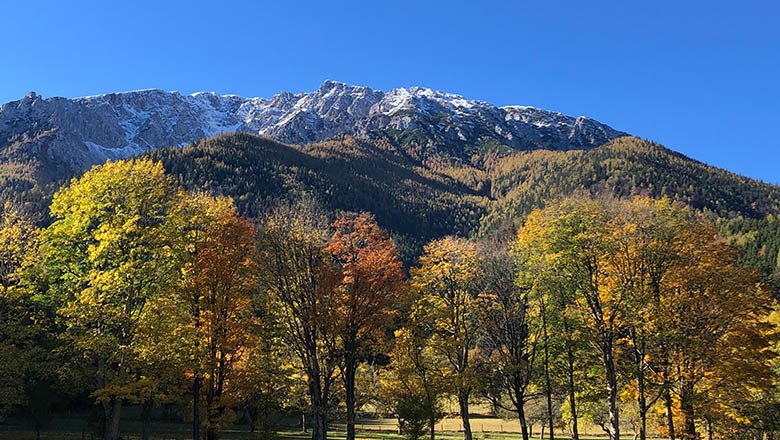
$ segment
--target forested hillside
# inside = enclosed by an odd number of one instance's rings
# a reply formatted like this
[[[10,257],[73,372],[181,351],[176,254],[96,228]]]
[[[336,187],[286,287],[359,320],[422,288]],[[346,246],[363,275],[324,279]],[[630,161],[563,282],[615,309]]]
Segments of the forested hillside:
[[[672,151],[658,144],[633,137],[622,137],[590,151],[577,150],[557,152],[543,150],[517,153],[498,159],[489,170],[493,199],[498,200],[485,223],[489,225],[502,217],[519,217],[545,202],[583,190],[592,195],[607,194],[622,197],[641,194],[656,197],[666,196],[695,208],[712,211],[719,216],[728,218],[740,215],[752,218],[760,218],[780,211],[780,187],[768,184],[704,164]]]
[[[511,230],[518,227],[531,210],[572,194],[668,197],[718,217],[722,228],[744,251],[743,260],[769,277],[777,268],[779,234],[773,215],[780,214],[780,188],[698,162],[655,143],[632,137],[622,137],[594,149],[561,151],[539,150],[518,152],[487,139],[457,155],[435,149],[424,132],[386,130],[372,141],[349,137],[303,145],[291,145],[244,133],[224,134],[183,147],[163,148],[148,154],[158,160],[188,188],[233,196],[241,213],[254,216],[262,213],[273,200],[310,194],[332,211],[371,211],[396,240],[407,263],[413,261],[428,240],[450,234],[484,236],[500,229]],[[63,181],[47,182],[36,177],[34,164],[6,163],[0,170],[0,195],[44,223],[48,222],[47,202]]]
[[[331,210],[372,212],[383,226],[389,229],[400,240],[406,255],[415,254],[427,240],[449,234],[467,235],[474,230],[485,210],[487,200],[462,183],[430,169],[400,154],[388,145],[371,144],[351,138],[301,146],[285,145],[269,139],[245,134],[220,135],[184,148],[161,149],[150,154],[152,158],[159,161],[188,188],[199,189],[232,196],[243,213],[255,216],[264,212],[274,199],[287,198],[308,194],[314,196]]]
[[[272,200],[307,193],[321,200],[328,209],[343,211],[368,211],[374,213],[381,225],[389,230],[400,244],[405,260],[410,261],[420,253],[422,244],[433,238],[449,234],[466,236],[477,233],[485,235],[507,224],[517,227],[531,210],[572,194],[668,197],[724,219],[732,219],[725,232],[742,234],[739,242],[747,253],[745,260],[768,275],[777,265],[777,256],[758,250],[778,240],[775,231],[747,233],[763,227],[763,218],[780,212],[780,188],[701,163],[654,143],[632,137],[623,137],[591,150],[516,152],[488,143],[473,149],[470,162],[443,153],[423,159],[409,153],[422,146],[425,138],[397,134],[372,142],[346,137],[339,140],[296,146],[246,134],[221,135],[183,148],[166,148],[149,153],[153,159],[158,160],[188,188],[205,190],[234,197],[240,210],[247,215],[261,214]],[[743,219],[739,227],[735,226],[738,219]]]

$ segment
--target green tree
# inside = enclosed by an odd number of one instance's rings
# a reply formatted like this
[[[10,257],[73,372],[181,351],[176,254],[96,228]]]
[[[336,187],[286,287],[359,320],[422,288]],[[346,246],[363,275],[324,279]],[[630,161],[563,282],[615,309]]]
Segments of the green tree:
[[[521,268],[518,260],[509,253],[506,245],[495,241],[481,243],[478,263],[479,271],[478,284],[480,292],[480,331],[479,346],[488,370],[484,376],[488,383],[485,390],[494,406],[514,413],[520,422],[523,439],[528,440],[529,433],[525,407],[531,398],[530,387],[534,378],[534,367],[539,343],[536,309],[532,304],[531,290],[528,286],[520,285],[519,274]]]
[[[55,221],[41,233],[40,255],[41,273],[47,280],[49,297],[56,303],[66,328],[65,337],[81,355],[85,364],[91,366],[96,386],[93,395],[103,408],[105,419],[104,440],[118,440],[122,404],[134,395],[134,383],[143,375],[148,365],[142,362],[141,349],[137,336],[150,302],[171,292],[177,276],[169,214],[180,196],[179,189],[159,164],[143,159],[108,163],[92,169],[55,194],[51,207],[51,214]]]

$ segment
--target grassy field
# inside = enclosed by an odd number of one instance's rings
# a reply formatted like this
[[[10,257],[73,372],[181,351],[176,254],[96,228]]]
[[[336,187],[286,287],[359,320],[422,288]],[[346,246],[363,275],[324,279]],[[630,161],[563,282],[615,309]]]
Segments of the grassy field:
[[[477,440],[517,440],[521,438],[517,422],[504,420],[499,418],[475,417],[472,421],[472,429]],[[53,419],[48,429],[41,433],[41,440],[95,440],[99,437],[90,431],[83,417]],[[397,433],[396,419],[365,419],[357,424],[357,439],[362,440],[400,440],[404,438]],[[191,437],[189,424],[180,423],[154,422],[151,428],[153,440],[187,440]],[[34,440],[36,435],[22,424],[11,421],[0,424],[0,440]],[[458,418],[448,418],[437,424],[437,439],[446,440],[462,439],[462,433],[458,432],[461,427]],[[227,440],[252,440],[261,439],[260,435],[251,433],[246,426],[237,425],[222,432],[221,438]],[[141,423],[134,420],[122,420],[123,440],[137,440],[141,438]],[[310,433],[303,433],[299,430],[280,431],[275,438],[283,440],[305,440],[310,438]],[[345,438],[344,425],[334,424],[328,438],[339,440]],[[604,440],[605,436],[588,433],[588,436],[581,436],[581,440]],[[534,432],[534,438],[538,439],[538,426]],[[626,440],[634,439],[632,435],[625,435]]]

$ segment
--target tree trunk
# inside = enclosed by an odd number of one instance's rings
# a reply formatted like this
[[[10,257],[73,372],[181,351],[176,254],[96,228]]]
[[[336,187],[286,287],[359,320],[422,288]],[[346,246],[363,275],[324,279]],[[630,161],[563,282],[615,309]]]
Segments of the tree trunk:
[[[695,416],[693,404],[693,390],[691,385],[684,384],[682,387],[680,395],[680,409],[683,416],[683,432],[686,440],[698,440],[698,435],[696,431],[695,420]]]
[[[430,427],[430,440],[435,440],[435,427],[436,419],[432,417],[429,421]]]
[[[706,440],[713,440],[714,436],[714,432],[712,422],[711,420],[708,416],[706,419],[705,417],[706,425]]]
[[[576,393],[574,373],[575,371],[575,362],[573,350],[570,340],[567,339],[566,345],[567,351],[568,385],[569,402],[572,424],[572,440],[579,440],[577,407],[576,402]],[[569,334],[568,329],[568,324],[566,324],[567,331],[567,335]]]
[[[638,435],[639,440],[646,440],[647,413],[648,411],[646,396],[645,366],[644,361],[646,349],[646,341],[645,336],[636,331],[631,331],[631,337],[634,348],[635,374],[637,382],[637,402],[640,419],[640,423]]]
[[[347,426],[346,440],[355,440],[355,380],[357,363],[352,355],[347,355],[345,362],[345,379],[346,404],[347,418],[346,422]]]
[[[516,408],[521,428],[522,440],[529,440],[529,434],[527,422],[524,410],[524,403],[522,400],[518,400],[518,403],[516,404]]]
[[[458,392],[458,400],[461,418],[463,426],[464,432],[464,440],[472,440],[472,434],[470,422],[469,408],[469,404],[470,390],[466,389],[460,389]]]
[[[103,440],[119,440],[120,425],[122,402],[121,398],[114,397],[104,403],[105,423]]]
[[[151,436],[151,428],[150,424],[152,407],[152,402],[146,399],[142,404],[141,418],[142,420],[142,440],[150,440]]]
[[[667,425],[668,435],[669,440],[676,440],[675,428],[674,424],[673,411],[673,404],[671,392],[668,388],[664,392],[664,402]]]
[[[550,440],[554,440],[554,421],[552,399],[552,391],[549,367],[549,359],[548,336],[546,314],[544,303],[542,300],[542,307],[541,311],[542,317],[544,353],[544,365],[545,385],[545,389],[548,417],[548,421],[550,433]]]
[[[200,440],[201,412],[201,405],[200,401],[201,393],[202,379],[198,373],[196,372],[193,383],[193,413],[192,428],[193,440]]]
[[[321,387],[321,380],[319,374],[319,369],[318,366],[313,368],[317,375],[309,374],[309,392],[312,403],[313,421],[312,440],[327,440],[327,423],[325,405],[323,391]]]
[[[620,440],[619,411],[618,404],[618,389],[616,367],[614,363],[612,342],[608,340],[604,345],[603,350],[603,356],[606,375],[608,398],[608,420],[609,436],[610,440]]]

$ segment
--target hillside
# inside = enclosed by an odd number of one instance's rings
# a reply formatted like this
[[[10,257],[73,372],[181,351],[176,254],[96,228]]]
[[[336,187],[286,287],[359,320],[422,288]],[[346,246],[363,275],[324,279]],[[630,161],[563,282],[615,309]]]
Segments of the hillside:
[[[441,155],[421,161],[410,157],[403,149],[388,141],[372,142],[351,138],[297,146],[284,144],[265,138],[244,134],[227,134],[181,148],[160,149],[150,153],[151,157],[162,162],[186,187],[228,194],[235,198],[240,209],[250,215],[258,215],[276,198],[305,193],[313,194],[332,210],[367,210],[375,213],[380,223],[391,231],[401,243],[408,261],[419,252],[422,243],[445,234],[467,235],[480,232],[485,233],[507,223],[519,224],[527,213],[549,201],[573,194],[607,194],[623,197],[639,194],[670,197],[723,218],[755,219],[759,224],[767,215],[780,213],[780,188],[698,162],[656,144],[633,137],[620,138],[592,150],[513,152],[486,150],[467,161]],[[763,248],[762,240],[775,240],[771,234],[752,234],[740,242],[751,255],[745,259],[761,269],[776,265],[776,255],[764,257],[754,250]],[[753,222],[740,228],[749,230]]]
[[[158,160],[188,188],[233,195],[240,210],[248,215],[259,215],[276,199],[304,194],[312,194],[331,210],[366,210],[374,213],[381,224],[390,230],[400,243],[406,257],[415,254],[426,240],[448,234],[466,235],[476,228],[486,208],[487,199],[456,180],[428,169],[400,154],[387,144],[382,146],[351,138],[301,146],[287,145],[262,137],[236,133],[217,137],[181,148],[160,149],[149,154],[153,159]]]
[[[729,218],[737,216],[759,218],[780,212],[780,187],[768,184],[699,162],[654,143],[633,137],[623,137],[588,151],[579,150],[559,152],[541,150],[511,154],[495,161],[488,169],[487,175],[491,183],[491,196],[495,201],[482,225],[489,228],[506,218],[521,218],[535,207],[540,207],[543,202],[582,192],[592,195],[607,194],[623,197],[640,194],[655,197],[666,196],[698,209],[711,211],[721,217]]]

